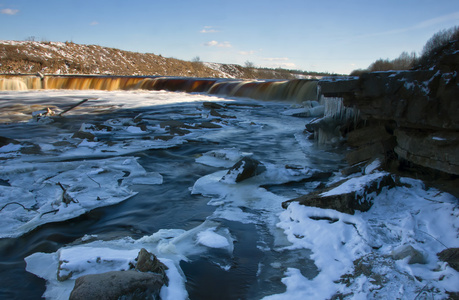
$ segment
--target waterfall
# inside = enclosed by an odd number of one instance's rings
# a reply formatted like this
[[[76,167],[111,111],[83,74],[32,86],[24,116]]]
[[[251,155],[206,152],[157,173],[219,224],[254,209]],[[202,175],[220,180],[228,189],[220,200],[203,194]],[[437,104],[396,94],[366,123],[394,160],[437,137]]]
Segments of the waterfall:
[[[216,83],[217,79],[199,79],[179,78],[175,78],[160,77],[156,78],[146,78],[138,82],[135,89],[154,90],[180,91],[191,93],[196,92],[204,93],[208,91],[212,85]]]
[[[257,100],[276,101],[285,101],[301,103],[310,100],[317,101],[318,95],[318,81],[301,79],[280,81],[254,81],[232,80],[188,78],[152,77],[128,76],[66,75],[26,76],[17,76],[13,79],[9,79],[13,75],[3,78],[0,77],[1,81],[0,90],[13,89],[61,89],[84,90],[132,90],[136,89],[151,90],[160,90],[204,93],[228,97],[248,98]]]
[[[212,86],[208,93],[223,96],[249,98],[257,100],[273,100],[299,102],[300,103],[309,100],[317,100],[317,85],[318,81],[310,80],[291,80],[287,81],[231,81],[219,82]]]
[[[2,79],[4,78],[0,79],[0,90],[27,90],[27,85],[22,80],[18,79]]]
[[[84,90],[94,89],[95,90],[127,90],[132,89],[144,78],[134,77],[118,77],[86,76],[45,76],[44,80],[46,89],[61,89]]]
[[[41,80],[39,77],[33,76],[0,76],[0,90],[19,90],[38,89],[42,89],[42,85]]]

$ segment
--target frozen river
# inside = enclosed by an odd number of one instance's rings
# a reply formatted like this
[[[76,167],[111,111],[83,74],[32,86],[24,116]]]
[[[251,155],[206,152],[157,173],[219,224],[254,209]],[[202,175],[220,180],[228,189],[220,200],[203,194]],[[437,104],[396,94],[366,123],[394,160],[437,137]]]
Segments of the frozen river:
[[[435,190],[425,190],[420,182],[406,179],[411,188],[399,187],[381,193],[372,210],[352,216],[329,210],[301,207],[293,203],[286,211],[281,202],[312,192],[318,186],[344,179],[338,171],[344,166],[342,149],[321,149],[303,133],[307,119],[289,116],[292,104],[159,91],[50,91],[0,92],[0,136],[15,140],[0,146],[0,284],[0,299],[39,299],[43,294],[50,299],[67,299],[78,276],[126,269],[141,248],[146,248],[168,266],[169,286],[160,291],[163,299],[286,299],[328,299],[337,292],[366,296],[375,294],[369,283],[346,286],[338,281],[340,276],[352,271],[354,259],[374,255],[384,267],[383,255],[406,242],[424,244],[428,265],[410,270],[412,277],[401,272],[386,272],[394,282],[381,288],[381,294],[396,297],[415,296],[425,284],[412,276],[443,277],[442,284],[431,284],[441,296],[459,277],[453,270],[444,266],[435,276],[429,273],[438,264],[433,255],[444,247],[421,232],[426,232],[452,247],[457,245],[458,214],[455,197]],[[258,175],[238,183],[231,180],[228,170],[243,157],[252,157],[263,167]],[[57,113],[86,98],[91,99],[60,117],[29,119],[33,112],[49,107]],[[407,263],[392,268],[409,268]],[[65,273],[66,280],[56,280]]]

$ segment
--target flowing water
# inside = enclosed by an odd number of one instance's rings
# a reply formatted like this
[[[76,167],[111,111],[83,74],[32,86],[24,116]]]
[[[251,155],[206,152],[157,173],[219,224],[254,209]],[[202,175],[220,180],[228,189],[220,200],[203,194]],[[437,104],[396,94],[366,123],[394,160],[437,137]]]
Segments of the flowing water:
[[[9,122],[0,124],[0,136],[46,145],[60,140],[62,135],[75,133],[83,123],[100,124],[109,120],[133,120],[137,115],[150,126],[157,126],[160,122],[172,120],[193,124],[210,120],[222,128],[193,130],[191,134],[181,137],[183,142],[169,146],[127,151],[126,155],[138,157],[138,163],[147,171],[161,173],[164,183],[157,185],[134,185],[129,187],[138,194],[121,203],[96,209],[66,221],[45,224],[19,237],[0,239],[0,299],[39,299],[45,290],[45,281],[26,271],[25,257],[37,252],[51,253],[88,235],[95,235],[102,240],[112,240],[128,236],[137,239],[154,233],[161,229],[178,229],[191,230],[210,218],[229,231],[234,240],[234,251],[230,254],[220,249],[211,249],[204,254],[190,255],[187,261],[181,261],[180,266],[186,278],[186,288],[190,299],[255,299],[284,291],[286,287],[280,282],[287,267],[299,268],[304,276],[311,278],[318,274],[307,250],[281,251],[281,247],[288,244],[279,230],[275,228],[276,214],[282,209],[278,207],[257,210],[250,204],[237,206],[253,217],[250,223],[215,213],[219,206],[209,204],[211,197],[191,192],[193,185],[203,176],[229,168],[202,164],[196,160],[207,152],[231,148],[250,155],[265,164],[276,166],[281,169],[298,168],[327,172],[338,170],[342,163],[341,154],[323,151],[305,138],[303,131],[308,119],[287,116],[280,113],[292,107],[290,102],[263,102],[247,99],[219,98],[223,87],[214,87],[214,95],[145,91],[51,91],[1,92],[0,99],[3,120],[21,120],[29,118],[30,110],[48,107],[62,110],[86,97],[97,98],[51,123],[29,122]],[[268,192],[288,198],[294,198],[310,190],[323,179],[310,180],[306,176],[301,180],[286,183],[270,182],[263,186]],[[100,139],[117,142],[123,139],[130,139],[132,145],[136,141],[147,140],[146,135],[122,136],[108,135]],[[219,116],[212,116],[209,108],[202,104],[208,101],[219,103],[224,107],[212,110],[218,112]],[[249,97],[242,90],[240,82],[233,95]],[[65,161],[92,159],[67,156]],[[155,131],[149,131],[147,136],[154,137]],[[270,87],[261,86],[253,93]],[[304,94],[304,87],[296,87],[299,91]],[[242,195],[249,199],[251,195]]]

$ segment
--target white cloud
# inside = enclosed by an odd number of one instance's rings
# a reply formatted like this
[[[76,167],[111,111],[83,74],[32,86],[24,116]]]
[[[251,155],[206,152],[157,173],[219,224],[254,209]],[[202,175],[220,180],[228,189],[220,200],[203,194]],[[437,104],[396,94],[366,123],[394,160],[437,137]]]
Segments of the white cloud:
[[[89,24],[92,26],[94,26],[99,24],[99,22],[95,21],[94,21]]]
[[[213,41],[207,42],[203,45],[207,46],[214,46],[218,45],[218,42],[214,40]]]
[[[262,58],[262,60],[267,61],[288,61],[289,59],[290,58],[284,57],[277,57],[279,58],[274,57],[272,58]]]
[[[20,11],[16,9],[12,9],[6,8],[7,9],[2,9],[0,12],[1,14],[14,15],[18,13]]]
[[[274,63],[276,64],[271,64],[270,67],[277,68],[293,69],[297,67],[296,66],[294,63]]]
[[[214,33],[219,32],[219,31],[215,29],[211,26],[204,26],[204,28],[199,32],[202,33]]]
[[[233,46],[228,42],[226,41],[224,42],[219,42],[217,41],[213,40],[204,44],[206,46],[214,47],[225,48],[229,48]]]

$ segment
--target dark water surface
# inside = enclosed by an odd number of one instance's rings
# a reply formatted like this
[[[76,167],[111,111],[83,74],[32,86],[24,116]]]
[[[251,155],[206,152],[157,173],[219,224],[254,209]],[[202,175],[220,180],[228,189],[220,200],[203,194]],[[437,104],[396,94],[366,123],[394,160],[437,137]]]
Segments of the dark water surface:
[[[154,233],[161,229],[191,229],[203,223],[214,211],[216,207],[207,205],[209,198],[201,195],[191,195],[190,189],[200,177],[222,169],[195,162],[197,156],[212,150],[235,147],[245,152],[253,152],[253,157],[263,162],[282,164],[294,164],[329,170],[337,167],[334,155],[328,158],[318,149],[303,149],[295,138],[295,134],[300,134],[308,120],[279,115],[289,104],[270,103],[262,107],[248,105],[242,106],[228,106],[222,113],[237,117],[228,121],[230,126],[209,131],[204,137],[167,149],[147,150],[128,155],[139,157],[138,161],[147,171],[160,173],[163,177],[163,185],[135,185],[130,188],[139,194],[119,204],[96,209],[72,220],[44,225],[18,238],[0,238],[0,299],[40,299],[45,290],[45,281],[30,273],[26,272],[24,258],[36,252],[50,253],[87,235],[98,235],[99,239],[109,240],[129,236],[135,239]],[[199,257],[190,257],[190,261],[180,263],[187,278],[186,286],[190,299],[254,299],[284,291],[285,287],[280,281],[286,268],[296,266],[307,277],[314,277],[317,272],[306,251],[284,253],[280,250],[260,251],[260,239],[268,247],[273,247],[273,239],[263,223],[247,224],[221,219],[221,224],[228,229],[236,240],[232,257],[216,248]],[[102,114],[82,114],[66,117],[48,125],[12,124],[0,124],[0,135],[19,140],[51,142],[57,133],[75,133],[83,122],[96,123],[112,118],[132,118],[140,113],[151,120],[166,120],[178,115],[182,121],[188,122],[201,118],[196,112],[208,112],[198,102],[167,105],[140,109],[124,110]],[[272,186],[273,193],[297,195],[293,188],[306,189],[304,182],[293,186]],[[271,271],[259,273],[261,266],[281,261],[283,265]],[[233,267],[228,272],[217,265],[230,260]],[[49,103],[50,96],[30,100],[37,104]],[[62,99],[62,103],[74,96],[69,91],[69,96]],[[59,97],[55,96],[52,101],[59,103]],[[27,102],[27,93],[22,101]]]

